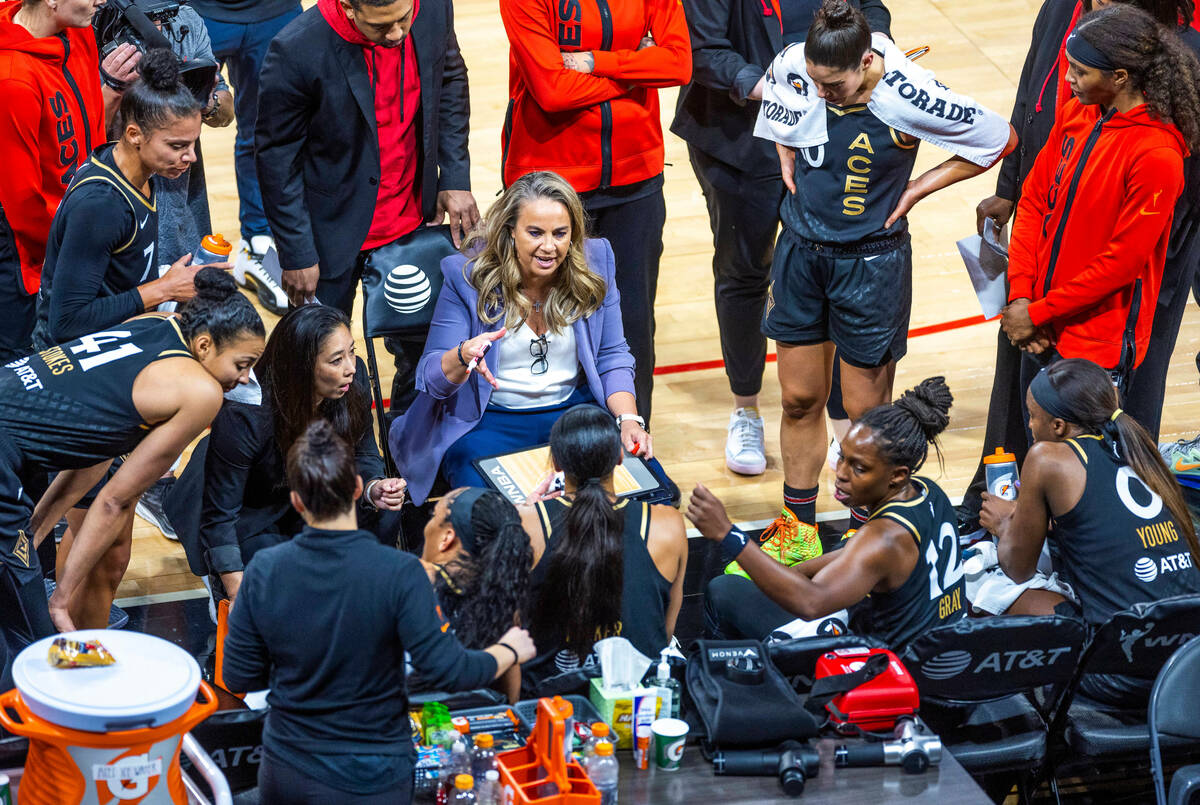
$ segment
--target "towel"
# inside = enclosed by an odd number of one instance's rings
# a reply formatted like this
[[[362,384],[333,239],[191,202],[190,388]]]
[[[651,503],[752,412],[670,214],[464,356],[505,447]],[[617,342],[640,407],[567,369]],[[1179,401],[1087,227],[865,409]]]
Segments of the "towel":
[[[1007,576],[999,566],[996,546],[990,541],[983,541],[972,546],[964,555],[974,552],[963,563],[966,597],[974,608],[995,615],[1004,613],[1026,590],[1033,589],[1047,590],[1057,593],[1078,604],[1078,598],[1069,584],[1059,578],[1057,573],[1036,572],[1032,578],[1023,583],[1017,583]]]
[[[869,111],[892,128],[937,146],[953,154],[983,167],[989,167],[1000,159],[1008,142],[1010,132],[1007,120],[938,82],[932,71],[915,65],[886,35],[875,33],[872,37],[872,49],[883,54],[884,74],[872,93],[867,105]],[[755,136],[795,148],[815,147],[827,142],[825,105],[806,70],[803,43],[794,43],[777,55],[767,72],[762,101],[754,132]]]

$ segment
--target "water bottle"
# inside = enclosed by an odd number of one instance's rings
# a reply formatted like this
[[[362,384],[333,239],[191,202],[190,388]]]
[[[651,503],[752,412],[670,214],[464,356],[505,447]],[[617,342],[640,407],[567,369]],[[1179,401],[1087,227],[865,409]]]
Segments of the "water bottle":
[[[601,743],[612,743],[609,726],[604,722],[597,722],[591,725],[591,736],[584,745],[582,752],[585,770],[595,754],[595,749]]]
[[[474,779],[468,774],[460,774],[455,777],[453,794],[449,801],[451,805],[476,805],[477,801],[474,790]]]
[[[197,265],[204,265],[215,263],[227,262],[232,251],[232,245],[220,234],[213,234],[204,236],[200,246],[196,251],[193,257],[192,264]]]
[[[604,742],[597,745],[595,749],[596,754],[591,760],[588,769],[588,774],[592,782],[601,796],[600,805],[617,805],[618,799],[618,780],[619,768],[617,760],[613,753],[613,747],[611,743]]]
[[[657,667],[657,684],[661,701],[660,717],[679,718],[681,702],[681,687],[680,682],[671,676],[667,650],[663,649],[660,654],[660,662]]]
[[[474,740],[474,749],[472,761],[472,774],[477,779],[483,779],[487,772],[496,769],[497,762],[494,746],[494,736],[489,733],[483,733],[476,736]]]
[[[483,780],[476,788],[476,805],[503,805],[501,785],[499,779],[499,771],[494,768],[485,773]]]
[[[1018,472],[1015,455],[1006,451],[1001,447],[996,449],[995,453],[984,457],[985,477],[988,492],[996,497],[1008,500],[1016,500],[1019,484]]]
[[[438,804],[452,802],[458,777],[464,776],[471,777],[471,760],[465,741],[461,736],[453,744],[450,751],[450,756],[442,771],[441,780],[442,784],[439,788]]]

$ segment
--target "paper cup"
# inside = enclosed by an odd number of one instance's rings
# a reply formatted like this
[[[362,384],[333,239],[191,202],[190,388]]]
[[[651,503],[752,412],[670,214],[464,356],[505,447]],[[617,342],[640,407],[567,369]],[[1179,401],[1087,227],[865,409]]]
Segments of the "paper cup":
[[[655,763],[658,769],[665,771],[674,771],[679,769],[689,726],[684,720],[672,718],[662,718],[653,722],[651,726],[653,738]]]

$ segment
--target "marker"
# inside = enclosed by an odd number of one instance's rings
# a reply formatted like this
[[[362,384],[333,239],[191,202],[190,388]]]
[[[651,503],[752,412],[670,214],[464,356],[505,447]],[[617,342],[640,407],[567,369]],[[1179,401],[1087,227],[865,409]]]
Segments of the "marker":
[[[466,372],[469,375],[477,367],[478,363],[483,356],[482,353],[480,356],[474,357],[471,360],[468,364]],[[485,342],[482,348],[484,353],[490,348],[492,342]]]

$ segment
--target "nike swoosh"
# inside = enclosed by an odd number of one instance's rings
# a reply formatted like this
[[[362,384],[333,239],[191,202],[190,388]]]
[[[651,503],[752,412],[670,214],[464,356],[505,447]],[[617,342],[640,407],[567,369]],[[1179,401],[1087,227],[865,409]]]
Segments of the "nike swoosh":
[[[1161,213],[1158,211],[1149,211],[1145,209],[1140,210],[1140,214],[1144,216],[1147,215],[1157,215]]]
[[[144,228],[145,225],[148,220],[148,215],[142,219],[142,220],[139,225],[139,229]]]
[[[864,258],[865,261],[869,262],[874,260],[881,256],[882,255],[872,255],[874,256],[869,256]]]
[[[1200,468],[1200,463],[1192,463],[1184,464],[1181,459],[1177,459],[1174,466],[1174,472],[1186,472]]]

